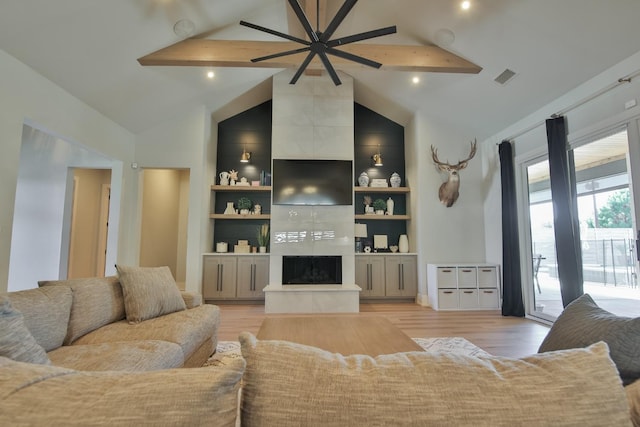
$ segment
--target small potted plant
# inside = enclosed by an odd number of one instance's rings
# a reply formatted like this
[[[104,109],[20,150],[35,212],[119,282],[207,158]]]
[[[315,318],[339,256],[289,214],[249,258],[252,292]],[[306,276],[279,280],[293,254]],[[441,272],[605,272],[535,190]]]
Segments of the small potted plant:
[[[381,199],[376,199],[373,203],[373,207],[376,214],[379,215],[383,215],[387,205],[385,200]]]
[[[237,202],[237,206],[240,212],[240,214],[245,215],[249,214],[249,210],[251,209],[252,204],[251,200],[246,197],[240,197]]]
[[[265,223],[258,228],[257,232],[257,236],[259,248],[259,253],[265,253],[270,239],[269,224]]]

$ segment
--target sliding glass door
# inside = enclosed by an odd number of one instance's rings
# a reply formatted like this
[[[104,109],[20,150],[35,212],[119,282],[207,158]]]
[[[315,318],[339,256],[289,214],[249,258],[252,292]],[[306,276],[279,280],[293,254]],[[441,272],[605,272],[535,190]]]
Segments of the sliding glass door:
[[[592,296],[599,306],[616,314],[635,317],[640,315],[640,291],[636,266],[635,231],[638,227],[633,222],[631,194],[629,186],[628,161],[628,142],[626,130],[619,130],[613,133],[573,148],[580,229],[584,291]],[[529,315],[552,320],[559,315],[563,309],[558,278],[552,202],[549,180],[549,166],[546,158],[539,158],[524,165],[527,193],[528,249],[527,262],[531,262],[525,293],[528,302],[527,311]]]

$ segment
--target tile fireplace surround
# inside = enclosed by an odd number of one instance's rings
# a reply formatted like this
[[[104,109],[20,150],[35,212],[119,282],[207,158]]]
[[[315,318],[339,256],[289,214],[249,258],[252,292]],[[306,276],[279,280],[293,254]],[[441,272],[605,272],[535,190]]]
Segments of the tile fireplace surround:
[[[265,289],[265,313],[358,312],[360,288],[355,284],[354,229],[354,206],[298,206],[272,205],[271,210],[271,244],[269,285]],[[305,159],[354,160],[354,138],[353,79],[341,72],[342,85],[336,87],[328,76],[304,76],[294,85],[288,84],[295,70],[286,70],[273,77],[272,153],[273,159]],[[282,270],[283,256],[342,256],[342,284],[283,285]]]

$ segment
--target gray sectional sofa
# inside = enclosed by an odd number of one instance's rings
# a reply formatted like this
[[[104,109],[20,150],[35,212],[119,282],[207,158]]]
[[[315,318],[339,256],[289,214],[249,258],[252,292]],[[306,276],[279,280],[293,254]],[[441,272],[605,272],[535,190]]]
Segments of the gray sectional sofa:
[[[51,365],[83,371],[144,371],[183,367],[200,367],[215,350],[217,343],[217,331],[220,319],[219,308],[213,305],[203,305],[200,295],[180,291],[175,287],[174,304],[168,312],[149,317],[142,321],[130,321],[125,309],[125,299],[128,295],[117,277],[39,282],[40,288],[8,293],[3,297],[13,309],[22,314],[24,323],[38,345],[43,348]]]

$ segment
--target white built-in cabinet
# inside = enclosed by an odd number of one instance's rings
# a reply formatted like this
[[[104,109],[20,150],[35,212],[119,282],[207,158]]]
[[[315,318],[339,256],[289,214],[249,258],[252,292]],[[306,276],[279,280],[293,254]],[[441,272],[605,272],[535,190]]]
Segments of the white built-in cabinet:
[[[498,265],[476,264],[427,264],[428,293],[430,305],[436,310],[473,310],[496,309],[500,308],[500,297],[499,274]]]

